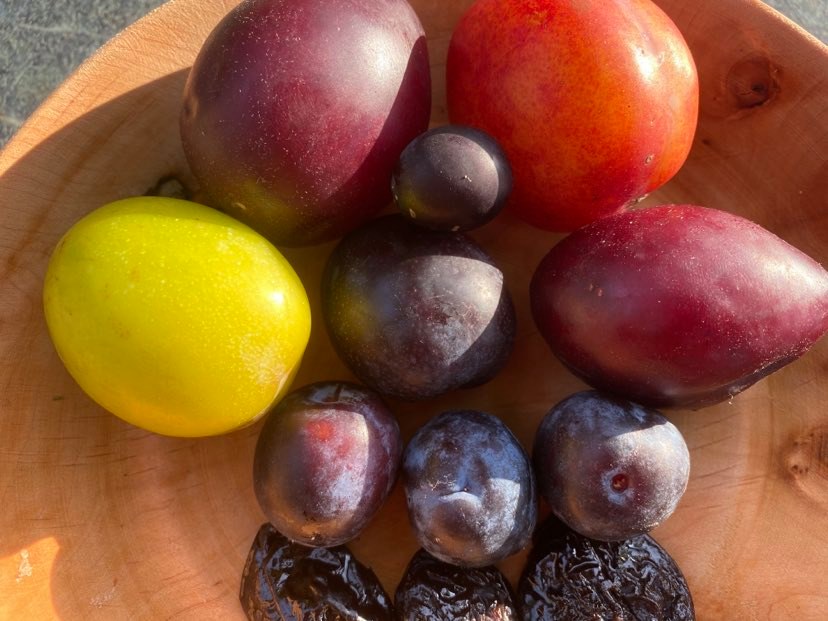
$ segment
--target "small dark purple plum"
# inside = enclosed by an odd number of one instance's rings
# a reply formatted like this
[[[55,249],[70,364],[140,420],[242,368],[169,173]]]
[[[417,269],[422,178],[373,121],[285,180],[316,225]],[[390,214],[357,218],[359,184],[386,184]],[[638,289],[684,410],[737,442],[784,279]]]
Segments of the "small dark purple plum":
[[[495,139],[481,130],[459,125],[448,125],[432,129],[417,137],[403,151],[392,176],[392,186],[395,202],[401,213],[419,225],[438,230],[465,231],[479,227],[493,219],[503,208],[512,188],[512,174],[507,158]]]
[[[650,531],[672,514],[687,487],[690,468],[689,451],[680,431],[661,414],[628,401],[586,390],[570,396],[553,407],[541,421],[535,437],[533,457],[539,492],[559,518],[580,534],[597,540],[621,540]]]
[[[254,456],[254,489],[259,503],[268,520],[283,534],[292,540],[310,546],[327,547],[345,543],[358,535],[381,507],[395,483],[402,453],[402,442],[397,421],[379,396],[372,391],[351,383],[330,381],[311,384],[290,392],[269,415],[260,433]]]
[[[414,555],[395,593],[395,619],[401,621],[519,621],[511,587],[503,574],[494,566],[475,568],[462,567],[443,562],[421,549]]]
[[[434,231],[415,226],[399,215],[390,215],[375,220],[346,236],[333,251],[326,266],[322,281],[322,312],[332,344],[341,358],[361,381],[382,394],[408,400],[427,399],[456,389],[480,385],[492,379],[505,364],[514,344],[516,328],[515,311],[501,271],[487,253],[469,237],[458,233]]]
[[[407,0],[244,0],[225,17],[209,36],[195,61],[185,87],[180,129],[185,156],[207,202],[250,225],[278,246],[303,246],[333,240],[362,223],[393,200],[389,182],[395,164],[405,146],[428,127],[431,105],[430,69],[424,29]]]
[[[493,564],[517,552],[528,543],[537,518],[536,486],[529,458],[513,434],[499,418],[481,411],[462,410],[445,412],[432,419],[417,431],[405,449],[403,457],[403,478],[410,521],[420,545],[435,557],[445,562],[468,567],[480,567]]]
[[[392,621],[393,613],[391,600],[373,571],[358,561],[344,545],[331,548],[312,548],[290,541],[268,523],[261,526],[252,544],[243,572],[239,596],[244,613],[250,621]]]
[[[803,355],[828,329],[828,273],[817,262],[757,224],[731,213],[692,205],[662,205],[604,217],[572,233],[557,244],[540,263],[531,281],[530,296],[534,321],[554,354],[572,371],[591,386],[651,407],[681,407],[695,409],[730,399],[759,380]]]
[[[606,542],[589,539],[568,528],[552,516],[539,527],[518,587],[517,601],[522,621],[694,621],[695,615],[693,600],[686,581],[679,567],[667,552],[650,535],[642,535],[618,542]]]

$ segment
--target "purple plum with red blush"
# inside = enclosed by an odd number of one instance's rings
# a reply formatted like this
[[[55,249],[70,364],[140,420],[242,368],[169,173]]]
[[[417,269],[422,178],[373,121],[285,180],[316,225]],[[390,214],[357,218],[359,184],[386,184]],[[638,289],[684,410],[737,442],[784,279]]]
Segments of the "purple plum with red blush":
[[[383,504],[395,482],[402,452],[402,442],[397,421],[378,395],[357,385],[344,382],[321,382],[305,386],[288,394],[268,416],[259,436],[254,459],[254,488],[259,503],[268,520],[283,534],[293,541],[316,547],[329,547],[348,542],[361,532]]]
[[[691,205],[664,205],[608,216],[579,229],[559,242],[542,260],[532,279],[530,294],[534,321],[553,352],[570,370],[597,389],[616,394],[647,406],[699,408],[726,400],[804,354],[828,329],[828,273],[816,261],[755,223],[727,212]]]
[[[394,165],[405,146],[428,127],[431,104],[430,70],[424,30],[412,7],[404,0],[246,0],[233,9],[212,31],[195,61],[185,88],[180,124],[184,150],[192,170],[210,204],[247,223],[277,245],[296,246],[310,245],[336,238],[353,229],[391,201],[390,179]]]

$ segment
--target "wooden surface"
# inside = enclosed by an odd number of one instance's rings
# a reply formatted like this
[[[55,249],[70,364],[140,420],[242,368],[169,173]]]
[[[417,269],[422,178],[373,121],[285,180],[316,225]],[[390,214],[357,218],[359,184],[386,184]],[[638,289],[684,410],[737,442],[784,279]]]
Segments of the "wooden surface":
[[[258,426],[219,438],[187,441],[156,436],[126,425],[93,404],[72,382],[54,353],[43,323],[40,294],[46,260],[59,237],[80,216],[104,202],[144,192],[169,173],[190,182],[177,133],[177,113],[186,72],[209,29],[235,3],[231,0],[176,0],[134,25],[96,54],[39,109],[0,155],[0,563],[0,619],[99,620],[244,619],[236,595],[246,552],[262,519],[251,489],[252,453]],[[803,358],[727,403],[698,412],[670,412],[692,449],[690,486],[675,515],[654,533],[680,563],[694,592],[699,619],[828,619],[828,423],[828,342],[823,341]],[[702,84],[700,125],[693,152],[680,174],[648,202],[693,202],[737,212],[760,223],[824,263],[828,263],[828,50],[761,4],[743,0],[660,1],[685,34],[698,63]],[[502,265],[518,307],[520,326],[517,349],[505,371],[489,385],[415,406],[394,403],[406,436],[430,416],[449,406],[480,407],[501,415],[528,447],[538,420],[552,404],[583,386],[556,363],[531,324],[525,292],[532,269],[557,237],[537,231],[504,215],[475,235]],[[352,547],[392,591],[416,545],[407,527],[402,493],[397,489],[377,519]],[[417,0],[413,3],[429,32],[435,84],[434,123],[444,122],[442,61],[453,24],[468,1]],[[316,329],[297,382],[350,376],[332,353],[317,314]],[[332,246],[287,252],[306,284],[316,311],[320,266]],[[503,566],[514,579],[523,557],[508,560]],[[757,90],[771,96],[757,106]]]

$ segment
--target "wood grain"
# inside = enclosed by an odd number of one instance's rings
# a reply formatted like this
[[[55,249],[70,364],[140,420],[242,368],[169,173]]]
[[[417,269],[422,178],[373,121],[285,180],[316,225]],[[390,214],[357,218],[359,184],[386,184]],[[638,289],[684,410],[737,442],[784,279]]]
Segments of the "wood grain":
[[[0,591],[0,618],[83,620],[244,619],[236,595],[245,555],[262,518],[251,489],[252,453],[258,425],[223,437],[195,441],[160,437],[129,426],[97,407],[77,388],[54,353],[43,323],[40,295],[48,255],[64,231],[83,214],[110,200],[143,193],[168,174],[192,184],[178,140],[177,115],[185,74],[207,33],[235,1],[176,0],[146,17],[105,46],[47,100],[0,155]],[[822,342],[805,357],[725,404],[701,411],[669,414],[686,435],[694,459],[691,484],[677,512],[656,534],[684,569],[694,593],[700,619],[828,619],[828,456],[828,343]],[[661,0],[661,4],[682,29],[698,62],[702,85],[701,123],[691,156],[678,176],[648,202],[693,202],[725,209],[750,217],[826,264],[828,258],[828,50],[762,4],[746,0]],[[503,373],[487,386],[415,406],[394,403],[406,436],[434,413],[451,406],[480,407],[501,415],[528,447],[538,420],[552,404],[583,386],[556,363],[533,328],[524,294],[532,269],[557,237],[537,231],[504,215],[476,235],[503,267],[518,305],[520,328],[517,350]],[[407,528],[403,498],[398,488],[373,524],[352,547],[392,591],[416,545]],[[445,122],[443,62],[451,29],[468,1],[417,0],[413,3],[428,30],[434,73],[434,124]],[[332,353],[324,331],[317,326],[297,383],[350,376]],[[332,246],[287,252],[306,284],[317,312],[320,266]],[[743,85],[766,86],[767,100],[757,103]],[[503,565],[514,580],[523,557],[517,556]]]

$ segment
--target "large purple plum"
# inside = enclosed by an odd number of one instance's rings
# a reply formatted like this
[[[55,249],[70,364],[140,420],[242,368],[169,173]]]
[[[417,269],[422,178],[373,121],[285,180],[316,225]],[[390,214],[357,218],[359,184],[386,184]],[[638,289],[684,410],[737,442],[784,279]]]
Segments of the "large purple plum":
[[[434,231],[413,225],[399,214],[380,218],[351,233],[340,242],[329,259],[323,276],[322,291],[323,315],[334,347],[342,359],[363,382],[383,394],[409,400],[430,398],[455,389],[479,385],[491,379],[504,366],[513,347],[516,328],[515,312],[501,272],[488,254],[470,238],[458,233]]]
[[[805,353],[828,329],[828,274],[817,262],[755,223],[730,213],[692,205],[665,205],[609,216],[587,225],[560,241],[539,264],[531,283],[531,303],[535,323],[557,357],[572,371],[594,387],[648,406],[698,408],[728,399]]]
[[[435,557],[445,562],[468,567],[480,567],[493,564],[519,551],[530,539],[537,517],[536,487],[529,457],[506,425],[498,418],[488,413],[472,410],[447,411],[432,419],[417,431],[405,448],[402,469],[409,516],[415,534],[421,546]]]
[[[191,168],[210,203],[252,226],[276,244],[290,246],[309,245],[339,237],[391,202],[390,176],[403,147],[428,127],[431,103],[430,72],[424,30],[407,0],[246,0],[230,12],[210,34],[196,60],[185,88],[180,125],[184,149]]]
[[[269,415],[260,433],[254,457],[254,489],[261,508],[271,523],[283,534],[292,540],[309,546],[328,547],[345,543],[359,534],[383,504],[395,482],[402,454],[402,442],[397,422],[380,397],[371,391],[352,383],[331,381],[311,384],[289,393]]]
[[[690,469],[690,453],[680,431],[660,413],[633,403],[591,391],[584,391],[566,398],[550,410],[540,423],[535,438],[533,457],[539,492],[559,518],[574,530],[589,538],[608,541],[625,539],[651,531],[672,514],[687,487]]]

